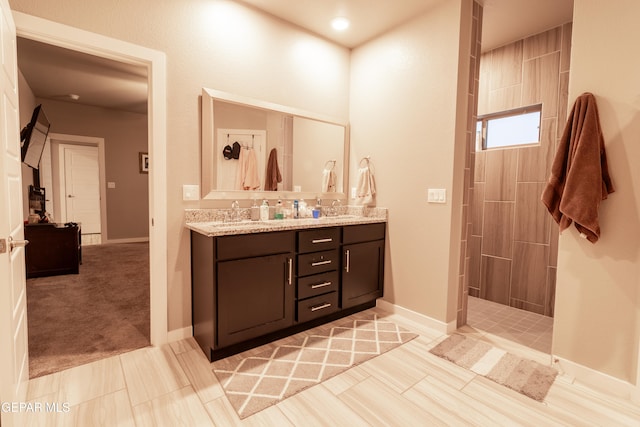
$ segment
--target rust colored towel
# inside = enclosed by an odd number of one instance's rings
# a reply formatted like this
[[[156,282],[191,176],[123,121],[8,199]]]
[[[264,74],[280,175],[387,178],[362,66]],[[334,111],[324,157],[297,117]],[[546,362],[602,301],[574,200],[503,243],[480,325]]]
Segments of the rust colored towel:
[[[576,99],[562,135],[552,167],[550,178],[543,192],[541,199],[562,231],[574,223],[580,234],[594,244],[600,236],[598,209],[601,201],[614,191],[608,169],[604,144],[595,97],[590,93],[584,93]]]
[[[278,166],[277,157],[277,151],[274,147],[270,153],[268,160],[266,171],[265,184],[265,191],[277,191],[277,184],[282,181],[282,177]]]

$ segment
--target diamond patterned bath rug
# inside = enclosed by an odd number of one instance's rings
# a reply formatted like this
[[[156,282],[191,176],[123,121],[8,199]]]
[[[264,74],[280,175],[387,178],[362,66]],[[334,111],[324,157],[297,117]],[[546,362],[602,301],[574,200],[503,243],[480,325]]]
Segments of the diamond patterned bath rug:
[[[543,401],[549,389],[553,383],[558,373],[556,369],[539,363],[516,356],[482,341],[477,340],[458,334],[454,334],[430,350],[431,353],[472,371],[538,401]]]
[[[380,318],[376,314],[367,313],[366,316],[356,314],[248,351],[243,353],[213,362],[213,371],[219,380],[230,402],[242,419],[279,402],[307,388],[320,383],[350,368],[375,357],[415,338],[417,334],[404,330],[393,323]]]

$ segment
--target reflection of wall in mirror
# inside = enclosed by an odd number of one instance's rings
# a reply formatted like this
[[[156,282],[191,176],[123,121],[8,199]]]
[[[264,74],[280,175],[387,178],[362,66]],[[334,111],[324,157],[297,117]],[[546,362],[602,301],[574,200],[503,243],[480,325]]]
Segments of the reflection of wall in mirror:
[[[296,161],[293,166],[293,186],[301,186],[301,191],[312,192],[319,192],[322,187],[323,171],[329,160],[337,160],[334,170],[336,174],[336,188],[342,189],[342,166],[341,161],[344,151],[344,127],[303,118],[293,117],[293,150]]]

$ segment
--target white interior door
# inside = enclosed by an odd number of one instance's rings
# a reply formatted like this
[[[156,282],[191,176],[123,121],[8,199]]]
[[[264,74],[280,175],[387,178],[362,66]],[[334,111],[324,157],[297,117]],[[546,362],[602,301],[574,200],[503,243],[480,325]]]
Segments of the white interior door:
[[[65,155],[59,157],[64,160],[64,192],[66,212],[65,217],[65,222],[75,222],[81,224],[82,234],[101,234],[99,155],[98,147],[64,145],[60,148]]]
[[[21,158],[19,135],[19,117],[17,85],[16,31],[7,0],[0,0],[0,92],[1,96],[0,101],[0,402],[15,402],[24,401],[28,376],[28,358],[25,263],[24,256],[24,236],[22,202]],[[3,410],[0,414],[1,424],[6,427],[16,425],[11,413]]]

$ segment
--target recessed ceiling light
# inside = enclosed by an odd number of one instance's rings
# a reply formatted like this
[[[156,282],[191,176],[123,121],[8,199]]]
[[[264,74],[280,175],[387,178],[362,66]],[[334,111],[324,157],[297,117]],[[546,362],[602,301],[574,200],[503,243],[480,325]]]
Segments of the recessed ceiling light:
[[[346,18],[342,17],[337,17],[332,20],[331,24],[334,29],[338,31],[342,31],[346,30],[349,26],[350,25],[350,21]]]

